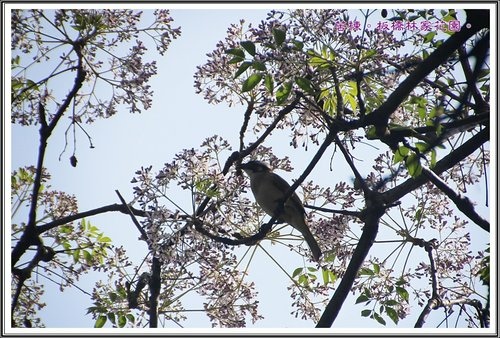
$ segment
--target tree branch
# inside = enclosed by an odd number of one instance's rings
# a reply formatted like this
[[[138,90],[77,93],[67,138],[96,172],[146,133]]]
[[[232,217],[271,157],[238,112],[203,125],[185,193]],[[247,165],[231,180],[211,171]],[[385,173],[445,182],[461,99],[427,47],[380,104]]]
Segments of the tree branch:
[[[452,200],[458,208],[461,211],[470,219],[484,230],[488,232],[490,231],[490,223],[483,218],[476,212],[474,207],[472,203],[468,198],[456,193],[438,176],[432,171],[424,167],[422,172],[432,183]]]
[[[304,207],[307,208],[324,212],[339,214],[349,216],[359,217],[361,216],[361,212],[359,211],[341,210],[337,209],[333,209],[321,207],[314,206],[312,205],[304,204]]]
[[[47,142],[51,134],[58,122],[81,87],[85,79],[86,74],[83,68],[82,62],[81,47],[79,44],[75,44],[75,51],[78,56],[78,62],[77,73],[73,87],[66,97],[66,98],[57,111],[50,123],[47,123],[46,119],[45,110],[42,104],[39,105],[40,132],[40,140],[37,164],[33,186],[33,191],[31,197],[30,207],[27,225],[21,237],[15,246],[11,254],[12,264],[12,268],[15,266],[21,257],[31,245],[35,245],[39,246],[43,244],[41,240],[36,234],[36,212],[38,204],[38,200],[42,178],[43,163],[47,146]]]
[[[489,126],[479,132],[449,154],[436,163],[435,167],[431,170],[438,175],[454,166],[478,149],[481,145],[489,140]],[[386,204],[391,204],[403,197],[409,192],[414,190],[428,182],[428,178],[424,175],[420,175],[414,178],[411,178],[395,187],[383,193],[382,194],[382,198]]]
[[[159,259],[154,256],[152,260],[152,264],[151,271],[152,269],[151,278],[149,284],[150,293],[149,302],[149,314],[150,318],[149,327],[152,328],[158,328],[158,298],[160,294],[161,288],[161,263]]]
[[[128,208],[121,204],[111,204],[105,206],[83,212],[72,215],[58,219],[48,223],[38,226],[36,229],[37,234],[42,234],[47,231],[61,225],[67,224],[76,220],[108,212],[120,212],[125,214],[129,214]],[[140,217],[145,217],[147,216],[146,212],[134,208],[130,208],[133,214]]]
[[[350,262],[341,281],[334,294],[327,305],[316,326],[316,328],[326,328],[331,327],[340,311],[343,304],[352,287],[352,285],[357,276],[358,272],[370,250],[377,235],[378,231],[380,217],[384,214],[385,209],[381,206],[373,205],[366,212],[365,225],[359,241],[354,251]]]
[[[387,127],[389,118],[417,85],[438,66],[443,63],[462,45],[470,38],[482,29],[488,27],[490,23],[484,17],[488,18],[488,11],[482,10],[467,10],[467,22],[462,26],[460,31],[454,34],[444,42],[420,64],[415,69],[391,94],[383,104],[377,109],[366,116],[365,121],[368,125],[372,124],[379,127],[385,131]],[[383,130],[380,130],[379,136],[384,136]]]
[[[119,198],[122,203],[123,208],[125,209],[127,214],[129,214],[134,224],[140,233],[141,234],[141,238],[147,243],[149,248],[150,245],[147,234],[135,217],[134,213],[132,209],[126,202],[118,190],[115,190],[115,191]]]

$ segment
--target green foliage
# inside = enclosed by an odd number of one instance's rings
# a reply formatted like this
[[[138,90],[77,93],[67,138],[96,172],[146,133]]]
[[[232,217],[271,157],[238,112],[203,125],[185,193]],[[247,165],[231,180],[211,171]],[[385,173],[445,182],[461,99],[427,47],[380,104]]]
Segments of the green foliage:
[[[292,274],[292,278],[294,278],[295,279],[297,284],[309,290],[312,286],[312,282],[313,284],[318,278],[319,277],[315,274],[318,272],[318,269],[313,267],[308,267],[304,268],[302,267],[298,267],[300,268],[296,268]]]
[[[286,38],[286,33],[284,30],[277,28],[273,28],[272,32],[276,46],[280,47],[284,42]]]
[[[255,56],[256,52],[256,48],[255,44],[251,41],[243,41],[239,43],[241,44],[241,45],[251,56]]]
[[[102,297],[99,301],[95,301],[93,306],[87,308],[87,314],[92,314],[96,320],[94,326],[96,328],[102,328],[109,321],[113,327],[123,328],[128,325],[133,326],[136,320],[132,312],[128,309],[127,302],[127,290],[121,286],[117,286],[117,288],[113,291],[108,292],[108,297]]]
[[[96,12],[90,15],[88,14],[83,14],[79,12],[75,12],[74,17],[74,25],[70,26],[75,30],[80,32],[87,31],[93,32],[94,35],[107,29],[107,26],[103,23],[103,19],[102,15]]]
[[[246,92],[251,90],[255,88],[260,82],[261,81],[263,76],[262,73],[255,73],[251,75],[243,82],[242,87],[242,92]]]
[[[252,64],[252,62],[246,61],[242,63],[236,72],[234,76],[235,80],[238,77],[248,69]]]
[[[485,257],[483,257],[481,261],[480,268],[477,274],[484,285],[488,286],[489,288],[490,284],[490,257],[489,252],[490,254],[490,250],[489,245],[488,247],[485,251],[486,253]]]
[[[403,287],[407,284],[404,279],[399,279],[394,282],[387,280],[384,290],[371,291],[370,284],[376,282],[378,278],[382,278],[387,279],[386,272],[381,273],[382,268],[380,263],[372,262],[371,267],[367,266],[362,267],[359,272],[359,276],[367,279],[362,284],[367,285],[362,291],[356,299],[355,304],[360,304],[364,303],[365,307],[371,305],[369,309],[364,308],[361,312],[361,317],[368,317],[376,321],[380,324],[386,326],[386,321],[383,316],[387,316],[394,324],[398,324],[400,318],[398,314],[398,308],[404,303],[409,303],[409,292]]]
[[[338,276],[332,271],[328,269],[323,268],[321,269],[323,280],[324,285],[330,284],[328,283],[334,284],[338,278]]]
[[[39,85],[32,80],[28,79],[16,78],[11,78],[11,99],[14,100],[14,99],[23,101],[28,99],[31,96],[40,91]]]
[[[310,80],[303,77],[296,77],[295,80],[296,84],[305,92],[312,95],[315,93],[313,88],[312,88]]]
[[[265,79],[265,86],[267,90],[270,94],[273,94],[274,90],[274,82],[272,76],[268,74],[266,74]]]
[[[201,193],[205,196],[207,196],[211,198],[219,196],[220,194],[219,190],[215,187],[213,186],[213,182],[209,179],[198,179],[195,183],[195,190]]]
[[[284,84],[279,87],[278,88],[276,94],[276,98],[278,105],[280,105],[284,103],[290,95],[292,87],[292,83],[290,82],[285,82]]]

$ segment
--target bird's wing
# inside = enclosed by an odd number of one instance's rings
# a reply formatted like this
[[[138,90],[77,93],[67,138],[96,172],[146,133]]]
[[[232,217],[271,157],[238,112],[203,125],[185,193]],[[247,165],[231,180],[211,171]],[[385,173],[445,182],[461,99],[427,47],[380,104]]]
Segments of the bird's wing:
[[[293,203],[295,208],[299,209],[302,213],[305,213],[305,210],[301,201],[297,194],[294,192],[287,202],[284,204]],[[272,173],[275,177],[275,182],[279,189],[285,193],[290,187],[290,185],[280,176],[274,173]]]

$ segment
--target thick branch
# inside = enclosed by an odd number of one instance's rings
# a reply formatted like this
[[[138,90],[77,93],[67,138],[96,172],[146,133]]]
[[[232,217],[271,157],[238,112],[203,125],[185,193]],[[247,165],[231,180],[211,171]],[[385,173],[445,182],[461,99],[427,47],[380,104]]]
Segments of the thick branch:
[[[149,300],[149,314],[150,318],[149,327],[152,328],[158,328],[158,298],[160,294],[161,288],[161,262],[157,257],[153,257],[151,271],[152,269],[151,278],[149,284],[150,295]]]
[[[331,327],[340,311],[343,304],[352,287],[352,285],[357,276],[358,272],[370,250],[377,235],[378,231],[380,217],[384,214],[385,209],[380,206],[372,206],[367,212],[364,229],[357,246],[356,247],[350,262],[342,279],[334,294],[330,300],[315,328],[326,328]]]
[[[77,73],[73,87],[62,104],[59,108],[51,122],[47,124],[45,110],[41,103],[39,107],[40,131],[40,140],[37,164],[33,185],[33,191],[31,197],[30,207],[27,225],[21,237],[14,248],[11,255],[12,263],[13,268],[22,256],[31,245],[42,245],[41,241],[36,234],[36,212],[38,204],[38,200],[42,177],[43,164],[48,140],[53,130],[84,82],[86,75],[82,65],[82,57],[79,49],[75,48],[76,53],[79,57]]]

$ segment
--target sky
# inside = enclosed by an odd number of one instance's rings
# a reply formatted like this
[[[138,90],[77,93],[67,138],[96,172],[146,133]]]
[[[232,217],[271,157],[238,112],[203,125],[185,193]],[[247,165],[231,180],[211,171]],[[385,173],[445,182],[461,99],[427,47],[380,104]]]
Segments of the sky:
[[[79,210],[83,211],[114,203],[120,203],[114,190],[119,190],[126,200],[132,200],[131,180],[136,170],[143,166],[153,165],[153,170],[158,170],[166,163],[171,161],[174,154],[183,149],[198,147],[207,136],[221,135],[237,149],[239,129],[245,107],[207,104],[201,95],[196,95],[193,85],[193,77],[196,67],[206,62],[206,54],[214,49],[216,43],[224,38],[228,26],[241,18],[256,23],[265,18],[267,10],[247,9],[224,10],[220,9],[182,10],[171,10],[174,27],[181,26],[182,32],[180,37],[172,42],[165,57],[158,57],[158,74],[150,81],[155,93],[152,108],[140,114],[132,114],[122,111],[111,118],[84,127],[91,137],[95,148],[90,150],[83,134],[79,133],[78,165],[75,169],[69,165],[70,149],[59,159],[64,146],[64,126],[59,127],[50,140],[45,164],[52,175],[51,187],[73,194],[78,198]],[[259,288],[259,300],[265,319],[257,322],[253,327],[268,328],[279,323],[280,327],[311,327],[313,323],[293,318],[286,309],[291,303],[286,287],[288,282],[263,253],[259,252],[257,258],[259,273],[252,275],[258,285],[266,285]],[[85,315],[87,307],[91,305],[89,298],[76,289],[68,289],[61,295],[57,287],[48,282],[44,298],[48,306],[39,312],[47,327],[92,327],[94,323],[90,315]],[[128,253],[134,261],[139,263],[147,249],[145,243],[137,241],[138,235],[128,216],[114,213],[92,217],[90,221],[111,237],[114,244],[132,248]],[[12,124],[12,148],[11,169],[35,163],[38,149],[38,130],[34,127],[22,127]],[[351,296],[346,302],[337,322],[338,327],[368,328],[376,326],[373,320],[359,317],[362,306],[353,306],[354,301]],[[191,327],[210,327],[210,323],[203,313],[191,315],[185,325]],[[84,276],[78,285],[91,293],[94,279],[104,276],[91,274]],[[349,172],[346,168],[338,168],[335,181],[350,181]],[[287,155],[286,148],[276,148],[277,156]],[[290,181],[294,177],[292,173],[282,172],[283,176]],[[276,312],[276,300],[285,301]],[[488,237],[478,234],[479,241],[487,241]],[[300,168],[300,156],[294,162]],[[290,263],[291,268],[302,262]],[[287,255],[283,250],[276,255]],[[274,142],[279,143],[279,135]]]

